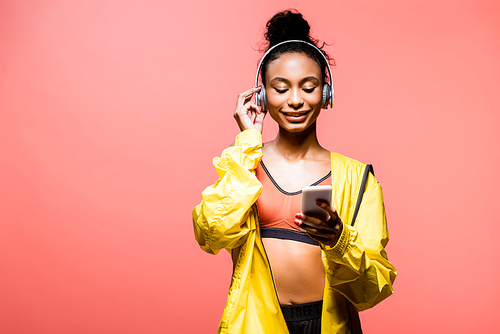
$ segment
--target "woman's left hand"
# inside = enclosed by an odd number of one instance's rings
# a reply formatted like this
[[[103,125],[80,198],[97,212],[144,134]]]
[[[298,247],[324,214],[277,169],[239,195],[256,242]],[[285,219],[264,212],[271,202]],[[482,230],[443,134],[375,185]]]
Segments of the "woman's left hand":
[[[342,232],[343,224],[335,209],[330,204],[318,201],[315,203],[321,208],[328,212],[330,218],[326,221],[316,218],[307,216],[302,213],[297,213],[295,216],[296,218],[294,222],[300,227],[302,231],[306,233],[313,239],[325,245],[333,247],[337,242]]]

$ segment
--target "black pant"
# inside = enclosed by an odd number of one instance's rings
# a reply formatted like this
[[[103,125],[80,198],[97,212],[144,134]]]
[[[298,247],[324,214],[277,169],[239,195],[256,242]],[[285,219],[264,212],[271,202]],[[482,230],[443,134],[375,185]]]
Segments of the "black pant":
[[[301,304],[287,305],[281,305],[282,312],[284,316],[290,334],[321,334],[321,325],[322,301],[316,301],[318,302],[313,302]]]

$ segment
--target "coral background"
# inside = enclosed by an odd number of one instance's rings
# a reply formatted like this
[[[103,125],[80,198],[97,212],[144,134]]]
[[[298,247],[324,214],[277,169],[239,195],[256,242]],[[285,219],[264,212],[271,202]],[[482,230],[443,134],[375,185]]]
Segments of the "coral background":
[[[373,165],[383,187],[391,236],[387,253],[399,271],[394,295],[374,308],[361,313],[365,333],[477,333],[499,328],[499,247],[500,126],[500,4],[495,1],[416,0],[412,1],[263,1],[198,1],[91,0],[83,1],[10,1],[0,1],[0,333],[215,333],[224,306],[231,273],[231,260],[225,251],[214,257],[199,250],[192,233],[191,210],[201,199],[201,191],[217,179],[210,160],[231,142],[239,131],[232,116],[237,94],[252,86],[260,53],[256,51],[266,21],[278,10],[295,6],[310,21],[315,36],[331,45],[326,48],[337,62],[334,72],[335,106],[320,116],[319,134],[321,143],[329,149]],[[274,137],[277,127],[267,118],[264,133],[266,141]]]

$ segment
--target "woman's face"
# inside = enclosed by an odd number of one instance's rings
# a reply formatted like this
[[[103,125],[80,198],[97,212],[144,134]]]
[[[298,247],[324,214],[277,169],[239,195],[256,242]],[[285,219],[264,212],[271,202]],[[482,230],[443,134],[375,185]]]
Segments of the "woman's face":
[[[303,131],[316,121],[321,109],[322,95],[322,74],[319,65],[313,60],[307,56],[301,53],[286,53],[268,64],[266,75],[266,94],[269,112],[272,118],[278,123],[280,127],[290,132],[299,132]]]

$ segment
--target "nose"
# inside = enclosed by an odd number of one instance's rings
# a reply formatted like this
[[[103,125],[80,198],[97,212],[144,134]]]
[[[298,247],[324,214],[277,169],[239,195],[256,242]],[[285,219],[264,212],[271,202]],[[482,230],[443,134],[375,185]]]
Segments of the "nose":
[[[301,95],[301,90],[296,88],[295,89],[291,89],[289,98],[288,103],[288,105],[296,109],[296,108],[300,108],[304,103],[304,101]]]

